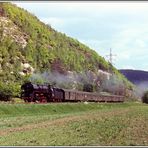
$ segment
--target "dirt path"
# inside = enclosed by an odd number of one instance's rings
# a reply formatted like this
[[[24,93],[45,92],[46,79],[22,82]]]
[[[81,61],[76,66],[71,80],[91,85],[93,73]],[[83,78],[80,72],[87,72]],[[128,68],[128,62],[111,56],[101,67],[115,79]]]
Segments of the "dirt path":
[[[105,112],[98,112],[88,113],[81,115],[73,115],[68,117],[64,117],[59,119],[56,119],[52,120],[39,123],[32,124],[28,124],[23,126],[9,129],[6,129],[0,130],[0,136],[8,135],[8,134],[21,131],[26,131],[34,129],[43,128],[49,127],[52,126],[64,125],[70,122],[72,122],[84,120],[88,120],[95,119],[100,120],[106,118],[108,118],[114,116],[118,116],[123,114],[127,114],[126,113],[131,111],[131,107],[130,109],[119,110],[119,109],[117,110],[113,110]]]

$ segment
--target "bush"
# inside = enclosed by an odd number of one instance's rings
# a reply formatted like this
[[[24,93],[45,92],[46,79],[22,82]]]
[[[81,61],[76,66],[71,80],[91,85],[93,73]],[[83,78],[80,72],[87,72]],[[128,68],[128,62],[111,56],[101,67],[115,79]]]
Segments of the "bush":
[[[8,87],[5,86],[1,87],[0,85],[0,101],[10,101],[12,96],[12,92],[11,91]]]
[[[148,91],[146,91],[142,97],[142,102],[144,103],[148,103]]]
[[[9,101],[13,98],[11,97],[19,97],[20,92],[20,88],[18,84],[14,83],[10,83],[8,84],[1,82],[0,83],[0,101]]]

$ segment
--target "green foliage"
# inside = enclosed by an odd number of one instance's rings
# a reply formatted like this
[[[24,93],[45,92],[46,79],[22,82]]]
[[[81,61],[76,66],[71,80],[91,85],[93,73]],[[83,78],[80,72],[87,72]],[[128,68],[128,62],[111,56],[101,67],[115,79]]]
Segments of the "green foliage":
[[[10,100],[12,96],[12,92],[9,87],[3,84],[0,84],[0,100],[3,101],[10,101]]]
[[[61,72],[65,73],[68,71],[74,71],[78,73],[89,71],[93,71],[95,73],[100,69],[109,72],[115,73],[119,78],[124,80],[125,84],[129,87],[133,86],[128,82],[126,78],[121,75],[112,65],[106,62],[104,58],[100,56],[93,50],[81,43],[77,40],[67,36],[66,35],[55,30],[51,26],[43,24],[35,15],[28,13],[25,9],[19,8],[15,5],[10,3],[0,3],[0,7],[3,8],[8,19],[11,20],[7,27],[12,27],[17,26],[19,30],[16,30],[15,35],[16,35],[20,32],[25,35],[25,39],[27,44],[24,48],[19,44],[14,41],[10,36],[3,36],[3,30],[4,28],[2,24],[0,27],[0,69],[2,72],[0,73],[1,77],[0,81],[4,83],[7,81],[9,83],[21,84],[25,78],[18,73],[22,70],[21,63],[28,63],[34,68],[36,73],[42,73],[46,71],[51,71],[56,70],[57,72]],[[38,83],[43,83],[43,80],[39,78]]]
[[[41,22],[33,15],[32,15],[26,11],[13,5],[9,3],[3,3],[2,7],[4,8],[6,14],[14,24],[18,26],[21,30],[23,32],[28,35],[28,43],[26,47],[22,50],[21,47],[17,47],[19,48],[21,53],[32,66],[40,71],[44,71],[51,68],[51,65],[55,59],[60,58],[61,62],[64,64],[65,70],[69,70],[79,72],[83,71],[88,70],[96,71],[98,69],[109,70],[109,66],[107,62],[94,51],[92,50],[75,39],[68,37],[64,34],[58,32],[53,29],[49,26],[45,25]],[[13,43],[11,43],[15,45],[11,46],[10,45],[11,53],[15,54],[17,46]],[[9,53],[4,53],[8,54],[9,57]]]
[[[0,82],[0,100],[3,101],[10,101],[13,96],[15,96],[19,97],[20,93],[20,85],[15,83],[4,83]]]

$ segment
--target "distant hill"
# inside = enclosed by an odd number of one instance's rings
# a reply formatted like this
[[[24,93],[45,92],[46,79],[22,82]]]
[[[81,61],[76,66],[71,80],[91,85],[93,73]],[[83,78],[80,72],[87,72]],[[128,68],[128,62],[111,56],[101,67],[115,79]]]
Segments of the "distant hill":
[[[137,94],[140,96],[142,96],[144,91],[148,90],[148,71],[137,70],[125,69],[121,69],[120,72],[130,81],[137,86]]]
[[[148,71],[136,70],[126,69],[123,69],[119,70],[128,80],[137,85],[143,82],[147,82],[148,84]]]

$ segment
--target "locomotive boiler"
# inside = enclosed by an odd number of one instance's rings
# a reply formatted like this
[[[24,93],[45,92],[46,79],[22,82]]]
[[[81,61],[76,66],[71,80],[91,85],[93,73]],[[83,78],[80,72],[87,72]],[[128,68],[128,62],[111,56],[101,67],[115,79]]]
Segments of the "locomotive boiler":
[[[21,98],[24,99],[25,102],[38,102],[42,103],[53,102],[74,102],[83,101],[100,102],[122,102],[124,101],[124,97],[123,96],[115,95],[102,95],[97,93],[91,92],[78,91],[66,89],[57,88],[50,85],[43,85],[33,84],[30,82],[26,83],[21,86],[22,93],[21,91]]]

